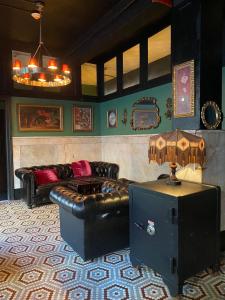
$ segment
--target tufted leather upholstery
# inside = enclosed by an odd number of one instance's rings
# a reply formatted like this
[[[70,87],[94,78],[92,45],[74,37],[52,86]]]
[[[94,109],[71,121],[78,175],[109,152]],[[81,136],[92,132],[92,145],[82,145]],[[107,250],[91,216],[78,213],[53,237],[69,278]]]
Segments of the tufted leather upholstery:
[[[42,203],[49,202],[49,193],[52,188],[57,185],[62,185],[64,186],[68,184],[68,182],[73,181],[74,177],[72,169],[70,164],[59,164],[55,165],[35,166],[24,168],[22,168],[15,170],[15,175],[21,180],[24,191],[24,199],[27,203],[28,207],[30,208],[34,205]],[[117,164],[104,162],[92,161],[90,164],[92,172],[92,177],[97,177],[98,179],[102,178],[103,179],[108,178],[117,179],[119,170],[119,166]],[[60,182],[47,184],[45,185],[37,186],[35,179],[34,171],[37,170],[50,169],[52,168],[56,169],[58,177],[60,178]]]
[[[99,256],[109,252],[117,250],[129,246],[129,211],[128,204],[129,200],[128,195],[128,186],[131,181],[122,179],[123,180],[109,180],[105,180],[100,193],[88,195],[84,195],[77,193],[65,186],[57,186],[52,189],[50,193],[50,197],[51,201],[59,205],[60,211],[60,224],[61,234],[65,241],[85,260]]]

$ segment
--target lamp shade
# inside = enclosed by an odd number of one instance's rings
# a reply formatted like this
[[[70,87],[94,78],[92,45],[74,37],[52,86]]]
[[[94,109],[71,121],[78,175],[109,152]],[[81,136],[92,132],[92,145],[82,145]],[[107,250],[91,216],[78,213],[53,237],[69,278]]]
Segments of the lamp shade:
[[[46,80],[46,78],[45,73],[40,73],[39,76],[38,80],[41,82],[45,82]]]
[[[22,66],[21,61],[19,59],[15,59],[13,62],[13,70],[20,70]]]
[[[48,62],[48,68],[52,70],[56,70],[58,67],[57,68],[57,63],[56,59],[50,59]]]
[[[37,61],[34,57],[30,59],[28,66],[28,68],[32,68],[30,69],[34,68],[37,68],[38,66],[38,65]]]
[[[65,74],[70,74],[70,70],[68,65],[67,64],[63,64],[62,67],[62,72],[67,73]]]
[[[197,163],[203,166],[205,159],[206,152],[205,147],[205,142],[203,138],[180,130],[170,132],[161,134],[150,137],[149,149],[148,153],[149,161],[155,161],[159,164],[166,162],[172,162],[177,163],[182,166],[185,166],[190,163]]]

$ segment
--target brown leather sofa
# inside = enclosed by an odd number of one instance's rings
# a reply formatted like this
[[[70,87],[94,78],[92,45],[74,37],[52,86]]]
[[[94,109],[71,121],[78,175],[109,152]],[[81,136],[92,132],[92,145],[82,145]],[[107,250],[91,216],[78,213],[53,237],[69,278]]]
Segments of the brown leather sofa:
[[[53,187],[58,185],[65,186],[74,182],[75,179],[72,171],[71,164],[59,164],[57,165],[34,166],[15,170],[15,175],[20,179],[22,183],[23,193],[23,198],[26,202],[29,208],[41,204],[50,202],[49,195],[50,191]],[[91,178],[104,181],[109,178],[112,179],[118,179],[119,167],[117,164],[105,162],[97,161],[90,162],[92,174]],[[46,184],[38,185],[36,183],[34,171],[40,170],[44,170],[47,169],[52,169],[56,170],[58,177],[61,181]]]
[[[119,180],[108,180],[103,183],[100,193],[85,195],[80,194],[67,187],[63,186],[54,187],[50,193],[50,197],[51,201],[59,205],[60,219],[60,225],[61,235],[66,242],[85,260],[95,258],[107,253],[121,249],[129,246],[129,224],[128,193],[128,186],[131,181],[123,179]]]

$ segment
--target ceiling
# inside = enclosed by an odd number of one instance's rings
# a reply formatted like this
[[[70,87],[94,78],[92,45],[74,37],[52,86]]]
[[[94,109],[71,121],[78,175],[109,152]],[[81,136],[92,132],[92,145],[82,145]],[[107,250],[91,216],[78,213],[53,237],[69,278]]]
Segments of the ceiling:
[[[91,38],[94,38],[96,43],[97,38],[106,27],[110,30],[110,26],[115,27],[118,32],[124,18],[125,7],[127,15],[129,14],[128,7],[131,11],[130,18],[126,17],[127,22],[124,26],[124,30],[120,31],[119,38],[117,33],[115,38],[110,37],[110,42],[106,42],[102,48],[102,51],[106,51],[119,43],[124,39],[128,39],[139,30],[145,26],[152,23],[168,14],[169,8],[161,4],[152,4],[150,0],[56,0],[44,0],[45,4],[43,22],[43,39],[46,46],[51,50],[61,52],[76,53],[78,46],[80,53],[84,52],[82,46],[88,54],[87,57],[91,58],[102,53],[98,52],[92,54],[92,49],[87,49],[87,42],[90,47]],[[1,17],[0,22],[0,40],[8,41],[13,45],[15,41],[27,45],[31,44],[34,46],[38,43],[39,31],[39,22],[34,20],[29,13],[35,8],[34,4],[35,0],[0,0],[0,13]],[[141,15],[137,15],[137,8],[143,6],[144,9]],[[95,33],[93,37],[93,28],[99,29]],[[13,49],[17,51],[23,49]],[[102,26],[99,26],[100,22]]]

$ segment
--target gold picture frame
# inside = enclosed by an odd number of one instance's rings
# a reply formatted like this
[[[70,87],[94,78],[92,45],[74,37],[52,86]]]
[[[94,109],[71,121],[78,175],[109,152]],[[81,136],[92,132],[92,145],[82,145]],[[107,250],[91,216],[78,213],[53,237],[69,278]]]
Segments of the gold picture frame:
[[[21,131],[38,131],[42,132],[51,131],[63,131],[63,106],[47,105],[43,105],[21,104],[17,104],[17,108],[18,130]]]
[[[186,62],[178,65],[173,66],[173,104],[174,118],[191,117],[193,117],[195,113],[195,104],[194,99],[195,95],[194,82],[194,60],[190,60]]]
[[[93,110],[92,106],[76,105],[74,105],[73,108],[73,131],[84,131],[88,132],[89,131],[93,131]]]

